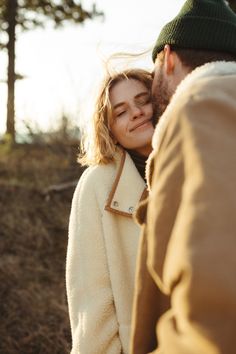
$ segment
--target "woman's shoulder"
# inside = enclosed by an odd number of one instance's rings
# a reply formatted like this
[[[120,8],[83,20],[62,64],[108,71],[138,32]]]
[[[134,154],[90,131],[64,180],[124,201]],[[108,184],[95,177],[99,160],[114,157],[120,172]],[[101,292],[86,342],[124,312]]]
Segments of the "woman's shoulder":
[[[80,178],[80,180],[85,181],[88,183],[94,183],[100,179],[103,178],[109,178],[110,173],[114,170],[115,170],[115,164],[112,162],[108,164],[103,164],[94,166],[90,166],[85,170]]]
[[[110,185],[115,177],[120,164],[121,157],[121,153],[116,153],[115,158],[114,156],[114,161],[107,164],[101,164],[93,166],[89,166],[82,174],[78,183],[78,187],[76,188],[91,188],[93,189],[97,187],[95,186],[101,186]]]

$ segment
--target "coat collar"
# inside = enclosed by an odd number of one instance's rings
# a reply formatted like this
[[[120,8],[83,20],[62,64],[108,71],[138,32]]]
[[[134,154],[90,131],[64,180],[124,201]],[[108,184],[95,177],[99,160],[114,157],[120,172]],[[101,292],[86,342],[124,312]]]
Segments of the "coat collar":
[[[121,157],[118,163],[118,167],[114,181],[105,206],[105,210],[109,211],[113,213],[129,217],[133,217],[132,216],[140,200],[146,197],[147,193],[146,186],[144,181],[137,170],[132,160],[127,152],[122,151]]]
[[[149,156],[147,163],[146,174],[148,183],[148,187],[150,190],[150,176],[152,176],[153,166],[153,157],[156,153],[159,148],[159,144],[162,136],[169,121],[173,115],[169,113],[172,113],[176,103],[180,100],[183,93],[189,91],[191,86],[199,79],[209,78],[215,76],[222,76],[236,74],[236,62],[217,61],[215,62],[207,63],[195,69],[186,76],[179,85],[176,90],[172,98],[170,103],[167,107],[165,111],[162,115],[155,129],[152,141],[153,149],[152,153]]]

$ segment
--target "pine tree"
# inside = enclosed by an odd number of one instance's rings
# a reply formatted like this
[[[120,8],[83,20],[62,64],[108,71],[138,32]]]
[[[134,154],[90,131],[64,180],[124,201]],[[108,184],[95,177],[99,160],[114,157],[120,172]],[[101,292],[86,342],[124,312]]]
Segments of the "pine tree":
[[[14,107],[15,97],[15,82],[17,78],[15,71],[15,46],[17,38],[17,34],[27,30],[31,30],[39,26],[44,26],[45,22],[49,20],[53,23],[55,27],[59,27],[65,23],[70,22],[78,24],[82,24],[86,19],[92,19],[97,16],[103,16],[103,13],[97,11],[95,4],[93,4],[92,9],[88,11],[82,6],[81,1],[71,0],[0,0],[0,49],[6,49],[8,54],[8,67],[7,78],[8,90],[7,113],[7,122],[6,133],[10,135],[11,139],[15,141],[15,111]]]

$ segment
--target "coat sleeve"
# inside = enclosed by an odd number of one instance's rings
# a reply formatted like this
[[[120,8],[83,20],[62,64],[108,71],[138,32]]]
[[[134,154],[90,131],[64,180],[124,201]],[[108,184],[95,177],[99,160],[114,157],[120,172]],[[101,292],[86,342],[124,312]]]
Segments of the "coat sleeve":
[[[152,181],[152,190],[148,212],[149,237],[148,242],[148,265],[151,273],[156,282],[171,299],[171,309],[165,313],[159,322],[157,331],[161,354],[197,354],[201,353],[214,354],[224,353],[231,354],[235,353],[236,343],[236,284],[235,280],[236,268],[236,219],[235,215],[236,205],[235,183],[236,179],[236,134],[235,103],[225,105],[224,96],[213,99],[207,95],[198,97],[186,106],[176,110],[164,133],[155,157],[155,170]]]
[[[131,339],[130,354],[143,354],[149,353],[155,349],[157,345],[157,340],[155,328],[156,323],[164,311],[166,311],[169,307],[169,300],[160,290],[156,285],[153,279],[147,269],[147,238],[146,215],[148,200],[147,198],[144,202],[140,203],[139,207],[136,213],[136,219],[141,226],[142,224],[142,232],[139,247],[139,251],[137,261],[135,285],[135,289],[133,305]]]
[[[89,177],[88,170],[81,177],[73,198],[69,226],[69,235],[67,255],[66,274],[67,295],[72,334],[72,349],[71,353],[76,354],[109,354],[121,354],[121,344],[118,332],[118,326],[114,304],[107,262],[106,252],[103,235],[102,220],[102,215],[98,203],[96,193],[94,189],[94,180]]]

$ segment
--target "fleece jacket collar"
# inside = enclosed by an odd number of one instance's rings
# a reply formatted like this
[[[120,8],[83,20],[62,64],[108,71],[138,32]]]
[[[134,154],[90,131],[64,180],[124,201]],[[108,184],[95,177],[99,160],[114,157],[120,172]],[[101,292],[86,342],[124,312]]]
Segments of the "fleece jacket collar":
[[[172,98],[171,101],[166,110],[161,117],[155,129],[152,141],[153,149],[156,149],[160,140],[160,138],[165,127],[172,115],[167,114],[172,110],[176,103],[180,99],[182,94],[187,91],[194,83],[200,79],[213,77],[214,76],[223,76],[227,75],[236,74],[236,62],[231,62],[219,61],[215,62],[207,63],[195,69],[184,78],[177,88],[175,93]]]
[[[105,208],[105,210],[109,211],[113,213],[129,217],[133,217],[132,216],[140,200],[146,196],[146,186],[144,181],[137,170],[132,160],[127,152],[123,151],[122,154],[117,171]]]
[[[153,168],[152,158],[159,148],[159,144],[162,136],[169,121],[173,115],[168,113],[174,110],[174,108],[177,102],[180,100],[183,93],[188,91],[199,79],[210,78],[215,76],[236,75],[236,62],[217,61],[215,62],[207,63],[195,69],[186,76],[179,85],[164,113],[162,115],[155,129],[152,141],[153,150],[149,157],[147,163],[146,174],[148,182]]]

